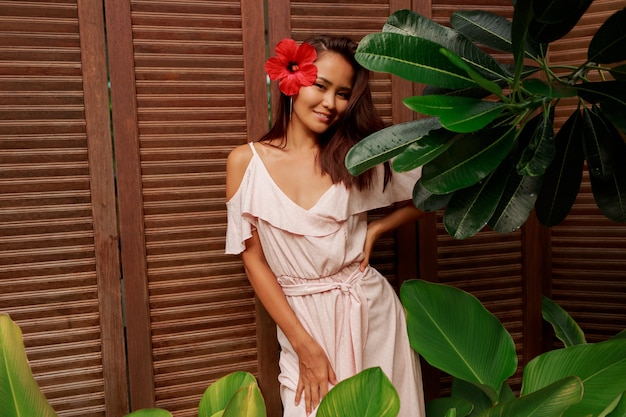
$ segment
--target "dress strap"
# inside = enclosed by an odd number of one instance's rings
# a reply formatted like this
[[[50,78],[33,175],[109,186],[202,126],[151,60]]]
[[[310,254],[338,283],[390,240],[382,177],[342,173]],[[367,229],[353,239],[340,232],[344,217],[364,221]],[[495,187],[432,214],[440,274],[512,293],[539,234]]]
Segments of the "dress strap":
[[[254,143],[254,141],[250,141],[249,144],[251,148],[252,152],[254,156],[258,157],[258,155],[255,148]]]

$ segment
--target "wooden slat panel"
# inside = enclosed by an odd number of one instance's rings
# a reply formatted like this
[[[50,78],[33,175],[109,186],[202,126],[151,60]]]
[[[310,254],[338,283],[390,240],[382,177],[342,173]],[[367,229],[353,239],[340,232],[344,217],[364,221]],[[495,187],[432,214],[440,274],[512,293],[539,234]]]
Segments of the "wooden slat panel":
[[[27,352],[35,378],[59,416],[120,416],[127,411],[125,394],[105,399],[105,374],[124,391],[125,377],[124,360],[117,349],[115,363],[103,359],[104,351],[111,352],[110,347],[123,348],[121,320],[109,320],[117,315],[102,311],[102,305],[119,305],[119,282],[112,169],[100,171],[97,165],[111,166],[111,153],[98,153],[103,160],[89,164],[89,147],[108,141],[108,107],[106,97],[106,68],[103,60],[90,67],[90,60],[96,56],[104,57],[104,43],[81,50],[80,35],[88,37],[103,29],[103,21],[94,10],[101,12],[101,3],[92,2],[79,13],[77,1],[20,2],[0,1],[0,178],[0,312],[8,313],[22,329]],[[89,98],[83,92],[83,84],[97,82],[90,91]],[[79,19],[95,17],[95,22],[80,21],[83,31],[79,33]],[[104,282],[111,293],[99,293]],[[101,342],[105,332],[110,345]],[[100,98],[93,94],[99,88]],[[88,132],[97,132],[97,139]],[[105,131],[99,128],[103,120]],[[92,208],[94,201],[100,206]]]
[[[154,376],[154,405],[169,410],[178,416],[197,415],[197,407],[202,393],[210,383],[229,372],[242,369],[259,375],[254,296],[238,258],[224,255],[224,241],[226,222],[224,185],[226,156],[233,147],[247,141],[246,89],[244,71],[241,7],[239,1],[149,1],[135,0],[130,5],[136,103],[136,127],[138,134],[138,152],[145,247],[146,282],[148,294],[151,350]],[[130,146],[121,142],[117,146]]]
[[[612,222],[602,215],[595,204],[586,168],[582,185],[575,204],[567,218],[559,225],[552,228],[552,298],[568,311],[581,326],[591,342],[604,340],[626,328],[626,225]],[[588,44],[598,28],[611,14],[624,7],[624,1],[608,0],[596,0],[590,7],[576,27],[562,39],[554,43],[550,50],[550,62],[578,66],[586,60]],[[575,110],[576,102],[569,102],[558,114],[561,123]]]

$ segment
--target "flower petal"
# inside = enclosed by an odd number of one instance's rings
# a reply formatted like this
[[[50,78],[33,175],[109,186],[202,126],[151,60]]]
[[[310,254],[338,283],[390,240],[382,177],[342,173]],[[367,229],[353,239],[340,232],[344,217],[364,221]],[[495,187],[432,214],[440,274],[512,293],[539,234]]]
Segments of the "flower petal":
[[[287,69],[287,63],[276,57],[272,57],[267,60],[264,67],[269,76],[271,80],[277,80],[284,77],[289,75],[291,73]]]
[[[317,78],[317,66],[311,63],[312,64],[306,64],[301,66],[297,74],[300,81],[303,86],[309,86],[313,84]]]
[[[301,67],[306,64],[312,63],[317,59],[317,54],[315,48],[311,45],[307,43],[302,43],[298,48],[293,57],[293,60],[298,63]]]
[[[277,44],[276,49],[277,58],[284,62],[285,66],[291,61],[295,61],[299,47],[293,39],[287,38],[282,40]]]
[[[300,90],[301,84],[296,74],[290,74],[290,75],[280,80],[279,84],[279,88],[285,95],[290,96],[297,94]]]

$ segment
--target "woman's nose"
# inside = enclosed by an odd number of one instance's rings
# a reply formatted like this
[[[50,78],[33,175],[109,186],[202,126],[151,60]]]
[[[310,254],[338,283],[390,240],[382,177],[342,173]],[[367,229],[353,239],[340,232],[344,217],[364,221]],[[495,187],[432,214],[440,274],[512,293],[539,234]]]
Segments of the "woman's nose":
[[[327,108],[331,108],[331,109],[335,107],[335,97],[333,93],[328,93],[324,95],[323,105]]]

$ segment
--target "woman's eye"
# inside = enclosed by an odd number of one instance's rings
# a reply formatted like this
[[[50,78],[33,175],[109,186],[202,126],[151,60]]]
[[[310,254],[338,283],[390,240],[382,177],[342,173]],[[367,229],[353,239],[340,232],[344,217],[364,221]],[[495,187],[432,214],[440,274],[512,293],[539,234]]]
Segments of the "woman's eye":
[[[325,86],[324,85],[319,83],[315,83],[314,85],[318,88],[321,89],[325,89]]]

